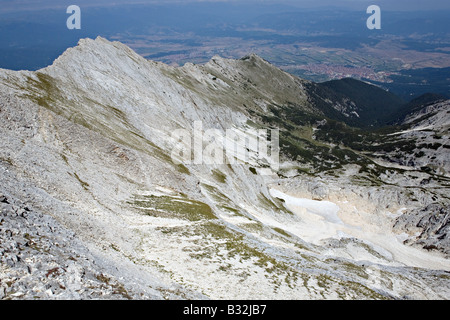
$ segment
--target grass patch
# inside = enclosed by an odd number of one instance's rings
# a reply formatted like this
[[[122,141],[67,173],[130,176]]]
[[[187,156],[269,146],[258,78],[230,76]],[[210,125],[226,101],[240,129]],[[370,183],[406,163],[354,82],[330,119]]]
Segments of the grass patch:
[[[219,206],[219,208],[220,208],[234,214],[239,215],[240,215],[240,213],[238,209],[232,207],[226,206]]]
[[[220,171],[216,169],[215,169],[211,171],[214,179],[220,183],[225,183],[227,178],[225,174]]]
[[[273,230],[280,234],[284,236],[284,237],[291,238],[291,235],[289,234],[284,230],[280,228],[276,227],[274,227]]]
[[[58,80],[44,73],[38,72],[36,74],[37,79],[30,77],[28,79],[27,87],[21,89],[29,91],[24,96],[39,105],[55,113],[64,117],[70,121],[102,135],[120,144],[147,154],[171,165],[179,172],[183,174],[190,174],[188,168],[181,164],[175,164],[166,152],[138,133],[139,131],[130,124],[125,113],[116,107],[102,104],[90,98],[82,91],[77,91],[82,100],[76,102],[67,99],[63,92],[58,88]]]
[[[81,179],[77,174],[77,173],[74,172],[73,174],[70,174],[76,178],[83,188],[84,190],[89,191],[89,189],[90,185],[86,182]]]
[[[217,219],[210,206],[202,202],[181,197],[165,196],[157,196],[151,195],[149,196],[141,196],[137,197],[132,201],[128,203],[142,211],[148,215],[158,217],[177,218],[191,221],[195,221]]]
[[[97,280],[109,286],[113,289],[113,294],[118,294],[129,300],[133,299],[132,298],[127,291],[123,285],[114,281],[109,277],[104,275],[105,274],[97,274],[96,277]]]
[[[262,193],[258,194],[258,199],[261,203],[263,207],[269,210],[272,210],[276,212],[281,212],[286,213],[290,215],[292,215],[292,213],[284,207],[283,201],[281,199],[275,198],[274,201],[273,201],[268,198]]]

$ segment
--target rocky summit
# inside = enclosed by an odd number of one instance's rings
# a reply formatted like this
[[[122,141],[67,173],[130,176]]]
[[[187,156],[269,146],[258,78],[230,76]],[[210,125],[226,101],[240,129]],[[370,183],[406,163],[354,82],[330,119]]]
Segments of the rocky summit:
[[[233,61],[216,56],[204,65],[187,64],[179,68],[144,59],[127,46],[101,38],[82,40],[59,57],[51,66],[34,72],[0,70],[0,299],[450,299],[450,153],[449,149],[450,101],[445,99],[423,100],[421,104],[405,105],[382,89],[354,80],[321,85],[292,76],[254,54]],[[212,144],[214,159],[221,160],[219,146],[231,145],[241,149],[223,161],[205,162],[205,153]],[[279,157],[261,156],[261,141],[279,142],[269,150]],[[205,134],[199,141],[195,132]],[[181,133],[192,133],[186,140]]]

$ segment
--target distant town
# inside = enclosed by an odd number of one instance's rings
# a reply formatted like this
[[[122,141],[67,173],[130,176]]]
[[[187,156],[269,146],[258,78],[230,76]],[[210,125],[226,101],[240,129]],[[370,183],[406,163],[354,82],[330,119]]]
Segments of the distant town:
[[[328,64],[307,64],[309,65],[287,66],[281,66],[286,71],[294,73],[298,73],[298,70],[302,70],[307,71],[303,74],[312,76],[317,75],[325,76],[330,80],[340,79],[345,78],[352,77],[350,78],[365,79],[379,82],[390,83],[393,81],[388,77],[397,73],[391,72],[376,72],[371,68],[365,67],[332,65]]]

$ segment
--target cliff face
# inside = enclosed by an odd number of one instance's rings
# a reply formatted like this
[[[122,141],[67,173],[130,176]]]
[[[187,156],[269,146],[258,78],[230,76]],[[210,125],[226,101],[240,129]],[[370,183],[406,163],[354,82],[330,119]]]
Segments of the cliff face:
[[[450,298],[450,288],[446,271],[450,270],[447,227],[448,215],[448,126],[441,120],[447,113],[426,119],[439,125],[439,131],[415,130],[419,120],[407,119],[401,131],[367,134],[330,119],[331,114],[312,100],[311,83],[289,75],[254,54],[235,61],[215,57],[205,65],[190,64],[177,68],[146,60],[122,44],[99,38],[82,40],[77,47],[69,49],[49,67],[35,72],[0,70],[0,176],[1,224],[1,298],[215,298],[219,299],[376,298]],[[174,131],[193,134],[181,147],[196,146],[205,151],[213,140],[216,147],[236,146],[240,151],[224,161],[197,164],[192,161],[174,161],[172,156],[181,143]],[[260,146],[247,141],[260,141],[273,127],[280,130],[280,164],[274,167],[261,153]],[[431,160],[420,162],[417,150],[405,148],[419,133],[428,135],[423,139],[442,139],[439,148],[422,149]],[[200,124],[203,133],[210,130],[211,136],[200,142],[193,137]],[[244,136],[244,140],[234,141],[235,136]]]

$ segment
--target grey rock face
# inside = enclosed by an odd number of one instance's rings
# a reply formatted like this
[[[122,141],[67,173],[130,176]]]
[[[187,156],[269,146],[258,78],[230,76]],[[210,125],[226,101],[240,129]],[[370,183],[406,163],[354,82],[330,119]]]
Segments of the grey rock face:
[[[433,203],[425,207],[407,212],[398,218],[394,226],[396,228],[403,230],[417,230],[418,235],[407,240],[407,242],[422,247],[427,250],[438,250],[443,252],[448,256],[450,256],[450,207],[435,203]]]
[[[76,237],[74,233],[64,228],[56,220],[30,209],[16,200],[2,195],[4,203],[12,203],[1,207],[0,240],[1,245],[0,256],[0,299],[7,299],[143,299],[158,298],[121,282],[118,278],[104,270],[96,263],[95,259]]]

